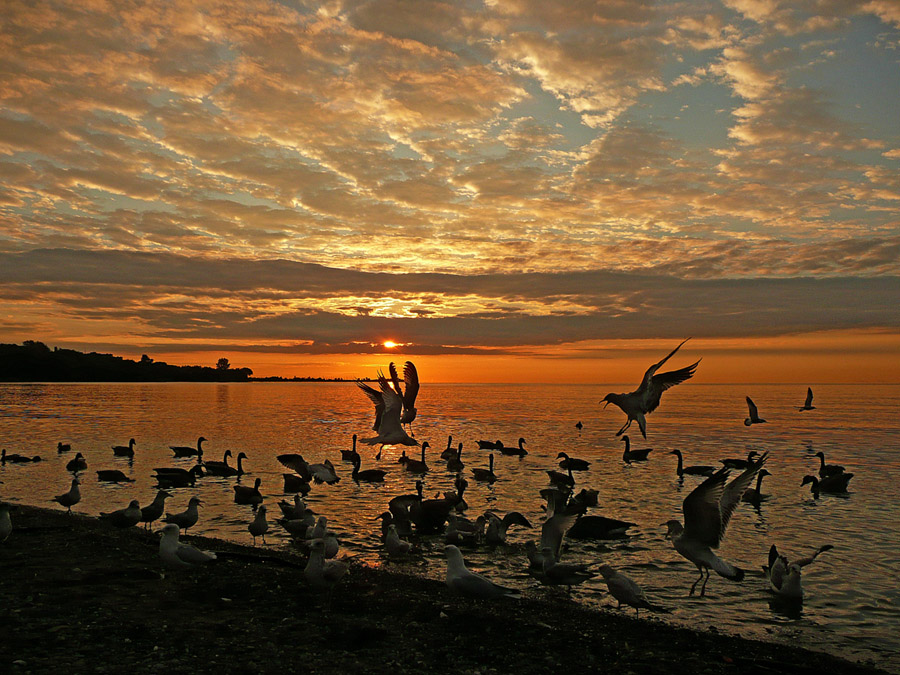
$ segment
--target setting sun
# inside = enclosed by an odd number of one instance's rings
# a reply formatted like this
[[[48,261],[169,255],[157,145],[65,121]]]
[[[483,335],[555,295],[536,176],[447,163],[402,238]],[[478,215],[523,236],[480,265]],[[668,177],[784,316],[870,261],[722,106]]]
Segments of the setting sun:
[[[383,346],[386,348],[391,349],[397,347],[398,345],[397,343],[393,341],[388,340],[383,342]]]

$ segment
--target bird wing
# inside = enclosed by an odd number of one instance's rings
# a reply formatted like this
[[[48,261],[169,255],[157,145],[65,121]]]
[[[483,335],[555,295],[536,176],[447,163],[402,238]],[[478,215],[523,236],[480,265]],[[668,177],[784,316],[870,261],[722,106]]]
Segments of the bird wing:
[[[405,386],[403,397],[403,401],[405,409],[410,409],[414,407],[419,388],[419,380],[416,368],[411,361],[405,362],[403,371]]]
[[[390,378],[394,391],[402,397],[403,397],[403,390],[401,387],[397,370],[395,364],[391,361],[388,366]]]
[[[688,338],[681,343],[665,357],[663,359],[649,367],[644,374],[641,384],[638,391],[644,391],[648,388],[653,377],[659,368],[680,349],[681,346],[691,338]]]
[[[380,423],[377,430],[380,437],[385,437],[394,433],[398,433],[402,431],[400,420],[403,404],[402,400],[399,394],[393,390],[390,384],[384,376],[380,374],[378,379],[381,390],[382,399],[384,403],[384,407],[381,416]]]
[[[754,420],[758,418],[758,409],[757,407],[749,396],[747,396],[746,401],[748,405],[749,415],[750,419]]]
[[[746,490],[750,485],[758,472],[766,462],[769,452],[764,452],[759,458],[752,460],[747,468],[727,485],[723,491],[719,504],[721,516],[721,529],[719,537],[722,538],[731,516]]]
[[[357,380],[357,386],[368,396],[375,406],[375,420],[372,428],[376,431],[379,429],[383,415],[385,407],[384,399],[382,393],[367,384]]]
[[[644,402],[647,413],[650,413],[658,407],[662,393],[668,389],[689,379],[693,376],[700,361],[695,362],[695,363],[677,370],[665,372],[651,377],[647,388],[644,395]]]
[[[711,547],[717,547],[721,539],[722,525],[722,518],[719,503],[725,490],[725,481],[729,474],[728,468],[722,468],[705,480],[687,496],[683,502],[684,526],[685,536],[703,543]]]
[[[810,407],[812,403],[813,399],[813,393],[811,387],[808,387],[808,389],[804,407]]]
[[[189,564],[196,564],[203,563],[216,558],[214,553],[202,551],[190,545],[180,543],[174,553],[178,559]]]
[[[539,549],[550,548],[555,560],[558,560],[563,539],[566,531],[570,528],[577,518],[577,514],[566,514],[558,513],[546,520],[542,526],[540,545]]]
[[[502,522],[508,527],[511,525],[518,525],[530,528],[532,527],[530,523],[524,515],[517,511],[513,511],[508,513],[503,517]]]

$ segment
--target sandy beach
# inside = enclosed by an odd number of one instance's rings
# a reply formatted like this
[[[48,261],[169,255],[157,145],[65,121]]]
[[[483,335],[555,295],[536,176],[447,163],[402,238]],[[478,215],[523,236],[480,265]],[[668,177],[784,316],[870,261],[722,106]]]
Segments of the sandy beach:
[[[213,539],[188,537],[192,544],[218,553],[218,560],[205,568],[162,573],[158,552],[159,535],[133,528],[122,531],[90,517],[19,505],[13,512],[14,533],[0,547],[0,624],[5,625],[0,671],[13,673],[72,672],[202,672],[259,673],[300,671],[320,673],[457,672],[465,673],[612,672],[625,673],[825,673],[884,673],[872,667],[797,648],[672,627],[653,617],[635,619],[633,611],[591,610],[576,605],[561,592],[539,600],[528,598],[490,602],[454,596],[441,582],[358,564],[328,593],[314,592],[302,581],[303,555],[269,547],[248,547]]]

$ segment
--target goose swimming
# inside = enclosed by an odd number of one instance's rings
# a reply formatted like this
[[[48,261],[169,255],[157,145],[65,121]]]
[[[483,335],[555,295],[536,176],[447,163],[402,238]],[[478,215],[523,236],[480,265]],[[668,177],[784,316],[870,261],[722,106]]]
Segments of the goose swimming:
[[[80,483],[79,479],[77,477],[72,479],[70,490],[63,494],[55,496],[52,500],[67,508],[67,513],[71,514],[71,507],[78,503],[81,499],[81,495],[79,487]]]
[[[591,461],[570,457],[566,452],[559,452],[556,459],[562,459],[559,463],[560,468],[566,469],[570,469],[574,471],[582,471],[589,470]]]
[[[361,481],[366,482],[384,482],[386,471],[378,469],[368,469],[360,472],[361,458],[357,455],[353,462],[353,470],[351,476],[353,480],[357,483]]]
[[[524,446],[526,442],[524,438],[519,437],[517,446],[503,446],[501,442],[497,448],[503,455],[523,457],[529,453],[525,450]]]
[[[9,455],[5,448],[0,451],[0,464],[4,464],[8,462],[13,463],[23,463],[40,462],[41,460],[40,456],[25,456],[13,453]]]
[[[404,468],[411,473],[420,474],[428,473],[429,468],[425,460],[426,450],[430,447],[429,443],[426,441],[421,444],[421,459],[418,460],[409,458],[403,463]]]
[[[197,441],[196,448],[189,446],[169,446],[173,452],[175,457],[184,457],[197,456],[202,457],[203,453],[202,446],[203,442],[207,441],[206,437],[200,436]]]
[[[100,519],[111,524],[116,527],[123,528],[131,527],[137,524],[141,519],[141,509],[138,500],[131,500],[127,507],[111,512],[100,512]]]
[[[113,453],[115,456],[134,457],[134,451],[135,439],[131,438],[127,446],[112,446]]]
[[[135,482],[135,479],[130,478],[120,470],[113,469],[111,470],[98,470],[97,472],[98,481],[113,482]]]
[[[756,451],[750,451],[748,454],[746,459],[738,458],[728,458],[720,460],[721,464],[726,468],[739,469],[743,470],[749,467],[754,459],[759,453]]]
[[[758,473],[756,479],[756,486],[748,488],[741,497],[742,501],[758,505],[763,500],[767,498],[767,496],[761,493],[761,484],[764,477],[772,474],[767,469],[763,468]]]
[[[813,397],[813,393],[811,387],[808,387],[806,398],[803,406],[798,408],[799,411],[807,411],[816,409],[816,407],[812,405]]]
[[[66,468],[68,471],[76,473],[87,469],[87,463],[81,452],[77,452],[75,457],[66,464]]]
[[[485,469],[480,467],[472,469],[473,478],[478,481],[492,483],[496,482],[498,478],[494,472],[494,456],[492,452],[489,456],[489,468]]]
[[[695,372],[700,360],[690,365],[677,370],[656,374],[657,370],[670,358],[674,355],[687,340],[683,340],[676,348],[660,361],[650,366],[644,374],[640,386],[633,392],[620,394],[612,393],[607,394],[601,403],[605,402],[604,408],[612,403],[620,408],[627,416],[627,421],[615,435],[618,436],[628,429],[631,423],[636,420],[639,425],[642,435],[646,439],[646,420],[645,415],[652,413],[659,405],[662,394],[668,389],[691,378]]]
[[[180,529],[187,530],[198,522],[199,516],[198,506],[203,502],[197,497],[190,497],[186,510],[175,514],[166,514],[163,522],[176,525]]]
[[[689,595],[693,595],[698,583],[702,580],[700,596],[704,596],[711,569],[724,577],[734,581],[741,581],[744,577],[744,571],[730,564],[715,554],[712,549],[718,548],[723,538],[729,521],[744,492],[767,459],[768,453],[764,453],[754,463],[726,485],[729,470],[723,467],[693,490],[683,501],[684,526],[678,520],[670,520],[665,523],[667,530],[666,538],[671,539],[676,551],[696,566],[701,576],[692,584]]]
[[[457,450],[452,447],[452,443],[453,437],[449,434],[446,448],[441,452],[440,458],[445,461],[457,455]]]
[[[61,454],[67,452],[71,450],[71,444],[67,443],[58,442],[57,447],[57,452]]]
[[[621,440],[625,443],[625,448],[623,454],[623,461],[630,463],[634,461],[646,461],[650,452],[652,452],[653,448],[636,449],[632,450],[629,435],[623,435]]]
[[[854,474],[852,473],[842,473],[830,475],[820,479],[812,475],[807,475],[802,479],[801,486],[811,484],[811,491],[815,498],[819,497],[820,492],[836,494],[842,494],[847,492],[848,485]]]
[[[468,570],[461,552],[456,545],[446,545],[445,552],[447,557],[446,584],[452,591],[471,597],[486,599],[492,599],[502,597],[519,598],[520,594],[515,590],[498,585],[481,575]]]
[[[197,477],[201,477],[205,474],[201,465],[195,465],[189,470],[176,467],[162,467],[154,469],[155,475],[153,476],[157,481],[160,488],[194,487]]]
[[[358,380],[356,385],[367,395],[374,405],[376,413],[373,429],[378,433],[375,437],[360,439],[360,442],[370,445],[397,445],[416,446],[420,444],[404,430],[401,423],[401,413],[403,409],[403,401],[400,396],[387,381],[383,374],[379,373],[378,380],[380,391]]]
[[[447,462],[446,466],[447,470],[454,473],[458,473],[463,470],[465,466],[461,459],[463,444],[464,443],[460,442],[457,449],[451,457],[447,458]]]
[[[824,478],[844,473],[845,469],[842,465],[826,464],[825,461],[825,457],[824,452],[820,451],[814,454],[816,457],[820,458],[820,463],[819,474],[820,478]]]
[[[669,452],[677,457],[678,461],[676,471],[677,475],[681,477],[684,475],[693,475],[712,476],[716,469],[712,466],[700,465],[683,466],[683,456],[680,450],[676,449]]]
[[[216,559],[215,553],[200,550],[188,544],[180,543],[179,538],[180,529],[178,525],[170,523],[165,525],[161,531],[161,538],[159,552],[163,565],[170,568],[182,569],[204,564]]]
[[[228,449],[223,452],[223,459],[219,461],[212,460],[203,462],[202,465],[204,469],[208,474],[221,476],[228,475],[232,470],[228,463],[228,458],[233,456],[232,451]]]
[[[341,455],[342,461],[354,462],[358,458],[360,458],[356,448],[357,444],[357,434],[352,434],[352,449],[349,450],[345,449],[341,449]]]
[[[569,488],[573,488],[575,483],[572,471],[572,467],[568,465],[566,474],[553,470],[547,470],[548,477],[551,484],[555,486]]]
[[[744,426],[749,426],[760,423],[766,423],[766,420],[759,417],[758,411],[757,407],[749,396],[746,396],[746,400],[748,407],[748,416],[744,421]]]
[[[283,473],[283,491],[286,493],[298,493],[305,495],[309,493],[311,489],[309,481],[296,474]]]

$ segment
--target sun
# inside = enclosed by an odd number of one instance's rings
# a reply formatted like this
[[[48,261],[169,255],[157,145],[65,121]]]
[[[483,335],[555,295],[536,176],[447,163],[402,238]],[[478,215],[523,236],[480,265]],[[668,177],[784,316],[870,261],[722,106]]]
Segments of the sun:
[[[389,340],[383,342],[384,347],[389,349],[397,347],[398,345],[396,342]]]

